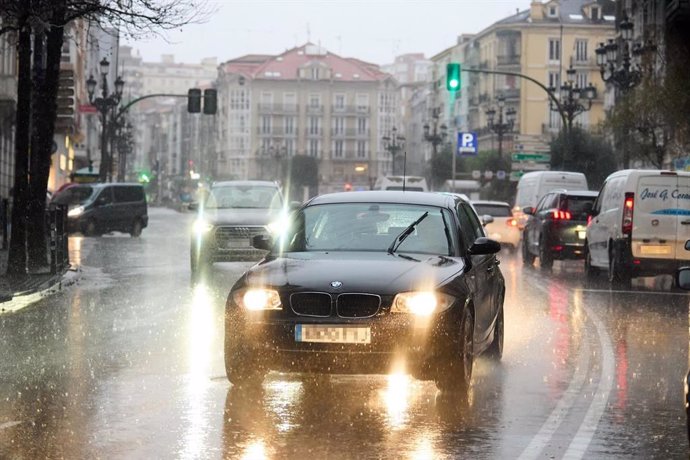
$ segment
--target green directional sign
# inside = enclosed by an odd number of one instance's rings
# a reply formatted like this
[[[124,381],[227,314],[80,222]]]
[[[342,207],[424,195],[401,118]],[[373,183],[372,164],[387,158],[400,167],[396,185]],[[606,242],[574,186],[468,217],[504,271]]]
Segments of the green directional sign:
[[[551,158],[551,154],[541,153],[525,153],[520,152],[512,154],[512,161],[524,161],[545,162],[550,162]]]
[[[515,182],[519,180],[525,173],[522,171],[512,171],[510,174],[510,181]]]

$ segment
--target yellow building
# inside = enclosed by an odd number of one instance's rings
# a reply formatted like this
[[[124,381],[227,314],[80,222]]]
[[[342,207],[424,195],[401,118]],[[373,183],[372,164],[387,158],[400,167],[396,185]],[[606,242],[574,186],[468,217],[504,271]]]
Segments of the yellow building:
[[[595,50],[600,42],[604,42],[615,35],[615,2],[608,0],[553,0],[545,3],[533,1],[528,9],[497,22],[472,36],[467,36],[451,49],[445,51],[432,58],[436,63],[437,74],[441,77],[446,64],[451,58],[460,60],[464,67],[488,71],[511,72],[528,76],[548,87],[560,88],[566,81],[569,67],[575,89],[582,89],[593,85],[597,92],[590,108],[582,90],[580,102],[587,110],[574,117],[573,124],[588,129],[594,129],[605,116],[603,100],[604,86],[596,61]],[[469,130],[479,132],[480,150],[498,150],[497,133],[489,128],[487,111],[495,109],[494,122],[498,122],[499,115],[498,98],[504,98],[504,123],[507,111],[515,111],[515,119],[512,133],[505,135],[501,146],[504,153],[512,151],[517,144],[523,145],[523,150],[545,150],[552,136],[558,133],[562,124],[559,112],[551,110],[548,94],[543,88],[518,76],[463,72],[463,89],[455,105],[445,112],[447,123],[461,131]],[[441,91],[445,91],[444,85],[434,85]]]

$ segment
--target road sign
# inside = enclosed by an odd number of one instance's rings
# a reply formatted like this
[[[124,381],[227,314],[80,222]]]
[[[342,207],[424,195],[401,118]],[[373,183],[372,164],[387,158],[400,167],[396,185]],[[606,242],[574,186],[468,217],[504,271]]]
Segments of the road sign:
[[[506,172],[503,170],[498,170],[496,174],[497,179],[500,180],[504,180],[506,177]]]
[[[527,161],[542,162],[547,163],[551,161],[551,155],[546,153],[532,153],[518,152],[512,154],[512,159],[514,162],[519,161]]]
[[[458,132],[457,145],[457,154],[464,156],[473,156],[478,154],[478,147],[477,132]]]
[[[510,180],[511,182],[515,182],[519,181],[520,177],[521,177],[526,173],[522,171],[512,171],[510,175]]]
[[[531,171],[542,170],[550,170],[550,163],[521,162],[513,162],[511,168],[513,171],[520,170],[527,170]]]
[[[485,171],[484,172],[484,179],[489,180],[491,180],[493,177],[493,171],[487,170]]]
[[[481,177],[481,171],[477,170],[473,170],[472,173],[472,178],[476,180],[480,179]]]

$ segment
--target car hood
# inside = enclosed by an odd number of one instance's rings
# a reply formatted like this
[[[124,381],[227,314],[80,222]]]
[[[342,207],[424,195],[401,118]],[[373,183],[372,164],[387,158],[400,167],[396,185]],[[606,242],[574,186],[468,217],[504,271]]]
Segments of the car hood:
[[[425,289],[435,288],[462,272],[465,267],[463,259],[423,255],[413,255],[417,260],[410,260],[404,256],[388,254],[384,252],[325,252],[287,253],[284,257],[275,258],[269,257],[250,269],[240,284],[255,285],[259,284],[277,287],[289,286],[296,290],[316,290],[322,292],[359,292],[378,293],[382,295],[417,289]],[[341,288],[333,288],[331,282],[342,282]]]
[[[216,225],[234,225],[238,226],[249,225],[265,225],[276,219],[281,210],[265,209],[258,209],[254,208],[242,209],[232,208],[234,209],[205,209],[203,212],[203,218],[211,224]]]

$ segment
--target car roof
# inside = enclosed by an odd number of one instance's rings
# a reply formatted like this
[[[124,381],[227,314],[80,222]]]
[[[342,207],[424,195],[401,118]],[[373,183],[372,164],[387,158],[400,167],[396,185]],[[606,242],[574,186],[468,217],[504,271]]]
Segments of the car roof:
[[[575,190],[559,189],[555,189],[557,190],[552,190],[548,193],[558,193],[575,196],[593,197],[597,197],[599,193],[598,191]]]
[[[223,181],[213,182],[210,187],[235,186],[269,186],[279,188],[279,186],[276,182],[272,181],[250,180],[233,180],[229,181]]]
[[[500,201],[482,200],[472,200],[472,204],[475,205],[483,205],[502,206],[511,207],[509,203]]]
[[[321,195],[313,198],[308,202],[308,205],[343,203],[366,203],[370,202],[427,205],[443,207],[450,207],[453,203],[461,198],[453,195],[440,193],[411,191],[361,191],[359,192],[341,192]]]
[[[116,183],[112,182],[114,183],[92,183],[78,184],[78,186],[89,186],[98,188],[111,187],[116,187],[127,186],[131,187],[134,186],[139,187],[143,187],[142,184],[138,183]]]

